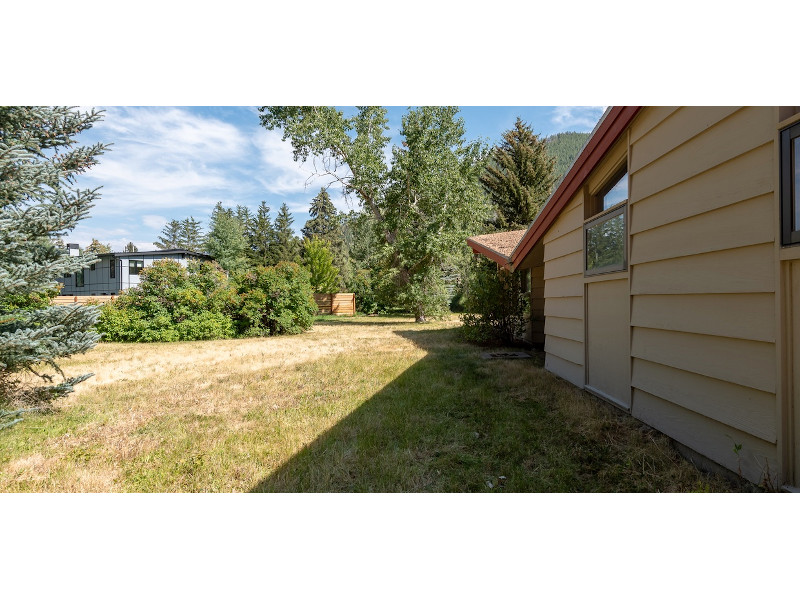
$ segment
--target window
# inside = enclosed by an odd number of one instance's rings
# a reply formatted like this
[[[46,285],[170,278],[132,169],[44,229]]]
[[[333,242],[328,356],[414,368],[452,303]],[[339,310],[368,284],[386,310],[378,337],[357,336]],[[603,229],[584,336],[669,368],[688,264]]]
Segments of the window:
[[[140,259],[130,259],[129,262],[129,275],[139,275],[140,271],[142,270],[144,265],[144,261]]]
[[[780,132],[780,146],[781,194],[782,244],[787,245],[800,243],[800,122]]]
[[[96,269],[96,263],[92,263],[90,266],[90,270],[93,271]]]
[[[78,287],[84,287],[84,270],[82,269],[76,273],[75,286]]]
[[[114,258],[113,257],[110,261],[109,269],[109,278],[113,279],[114,277],[115,279],[115,275],[116,269],[115,271],[116,262]]]
[[[627,268],[626,225],[628,190],[627,169],[621,169],[592,201],[596,213],[584,223],[585,276],[618,271],[623,271]]]

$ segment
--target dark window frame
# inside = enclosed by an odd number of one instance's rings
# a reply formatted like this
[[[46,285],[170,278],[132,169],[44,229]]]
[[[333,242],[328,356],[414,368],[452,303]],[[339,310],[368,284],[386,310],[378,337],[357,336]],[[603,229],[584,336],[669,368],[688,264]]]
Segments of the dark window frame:
[[[84,268],[75,273],[75,287],[81,288],[85,286],[85,279]]]
[[[113,257],[110,261],[110,265],[109,276],[110,279],[115,279],[116,271],[116,261]]]
[[[129,259],[129,275],[134,275],[138,276],[144,268],[144,259]],[[136,262],[136,265],[132,264]]]
[[[583,259],[584,277],[628,271],[628,222],[627,209],[630,195],[628,191],[628,198],[602,210],[604,197],[624,178],[629,178],[627,162],[615,171],[606,184],[600,188],[600,191],[589,199],[591,209],[594,214],[590,214],[584,222],[583,229]],[[619,216],[621,214],[623,218],[623,235],[622,262],[590,269],[587,268],[588,252],[588,242],[587,235],[589,230]],[[628,180],[628,190],[630,183]]]
[[[800,197],[800,190],[794,189],[794,163],[800,162],[800,154],[793,157],[792,147],[794,140],[800,137],[800,122],[780,131],[780,185],[782,246],[800,244],[800,230],[793,229],[795,196]]]

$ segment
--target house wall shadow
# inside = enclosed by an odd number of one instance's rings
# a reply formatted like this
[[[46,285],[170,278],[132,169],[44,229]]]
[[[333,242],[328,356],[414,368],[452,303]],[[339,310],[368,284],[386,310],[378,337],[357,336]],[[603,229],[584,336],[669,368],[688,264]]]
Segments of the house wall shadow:
[[[495,377],[478,367],[481,348],[453,343],[452,330],[395,331],[428,353],[334,426],[322,434],[251,489],[257,492],[371,492],[448,491],[459,492],[487,490],[486,477],[511,466],[497,464],[498,457],[496,451],[486,452],[486,436],[513,424],[491,419],[492,399],[503,392]]]

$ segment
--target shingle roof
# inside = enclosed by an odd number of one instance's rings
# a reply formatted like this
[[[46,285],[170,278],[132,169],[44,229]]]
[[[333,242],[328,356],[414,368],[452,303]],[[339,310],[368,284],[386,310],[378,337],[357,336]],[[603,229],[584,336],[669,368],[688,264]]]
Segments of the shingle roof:
[[[527,230],[519,230],[475,236],[468,238],[467,243],[475,250],[476,245],[481,247],[482,249],[490,251],[508,260],[513,251],[522,239]]]

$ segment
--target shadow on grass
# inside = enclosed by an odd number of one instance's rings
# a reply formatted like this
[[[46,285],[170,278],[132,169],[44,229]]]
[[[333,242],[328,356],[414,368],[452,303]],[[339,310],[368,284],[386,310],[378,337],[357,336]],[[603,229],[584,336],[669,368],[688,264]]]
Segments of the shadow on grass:
[[[593,456],[587,467],[604,458],[600,447],[581,448],[585,440],[576,439],[563,422],[552,399],[554,393],[572,390],[535,364],[541,359],[490,362],[479,357],[482,350],[457,341],[455,329],[396,331],[426,351],[426,355],[250,490],[264,492],[415,492],[532,491],[572,491],[586,489],[587,456]]]

